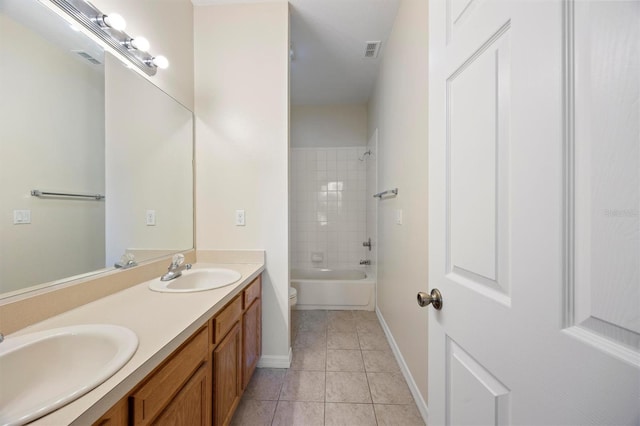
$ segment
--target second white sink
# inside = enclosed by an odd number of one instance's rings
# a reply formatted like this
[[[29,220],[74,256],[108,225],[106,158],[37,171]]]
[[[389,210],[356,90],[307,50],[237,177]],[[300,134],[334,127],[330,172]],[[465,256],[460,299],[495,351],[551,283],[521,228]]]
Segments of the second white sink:
[[[236,282],[241,278],[241,274],[234,270],[223,268],[196,268],[183,271],[182,276],[168,281],[162,281],[158,278],[149,284],[149,288],[154,291],[163,292],[194,292],[210,290],[230,285]]]
[[[21,425],[40,417],[80,397],[106,380],[116,372],[132,357],[138,346],[138,339],[134,332],[126,328],[114,325],[102,324],[80,325],[43,331],[15,337],[8,336],[0,345],[0,425]]]

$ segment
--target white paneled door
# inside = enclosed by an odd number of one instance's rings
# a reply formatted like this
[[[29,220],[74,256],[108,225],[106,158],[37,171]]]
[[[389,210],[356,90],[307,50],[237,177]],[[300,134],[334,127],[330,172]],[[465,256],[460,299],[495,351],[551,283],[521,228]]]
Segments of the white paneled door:
[[[546,425],[639,425],[640,417],[640,1],[489,0],[431,0],[430,9],[429,198],[430,286],[439,289],[443,298],[442,310],[429,309],[429,425],[496,425],[519,424]]]

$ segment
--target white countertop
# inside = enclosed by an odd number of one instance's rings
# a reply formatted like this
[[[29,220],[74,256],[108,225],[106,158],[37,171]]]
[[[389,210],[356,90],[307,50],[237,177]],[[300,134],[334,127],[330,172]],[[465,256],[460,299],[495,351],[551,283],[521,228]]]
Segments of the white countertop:
[[[148,288],[148,281],[66,312],[18,331],[13,335],[18,335],[65,326],[84,324],[113,324],[127,327],[137,334],[139,341],[137,350],[131,359],[121,369],[105,382],[80,398],[30,424],[37,425],[48,425],[91,424],[122,398],[138,383],[229,301],[264,270],[264,264],[222,264],[196,263],[193,268],[206,267],[217,267],[233,269],[243,274],[241,280],[234,284],[224,287],[207,291],[188,293],[164,293],[152,291]]]

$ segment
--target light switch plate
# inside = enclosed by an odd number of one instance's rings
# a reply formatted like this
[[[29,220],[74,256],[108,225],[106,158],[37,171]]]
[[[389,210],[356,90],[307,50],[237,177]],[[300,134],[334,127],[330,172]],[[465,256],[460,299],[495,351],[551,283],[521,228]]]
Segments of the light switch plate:
[[[31,222],[31,211],[29,210],[15,210],[13,211],[14,215],[14,219],[13,223],[16,224],[30,224]]]
[[[236,210],[235,213],[235,225],[238,226],[245,226],[245,210]]]
[[[396,224],[398,225],[402,225],[403,223],[403,210],[401,209],[397,209],[396,212]]]

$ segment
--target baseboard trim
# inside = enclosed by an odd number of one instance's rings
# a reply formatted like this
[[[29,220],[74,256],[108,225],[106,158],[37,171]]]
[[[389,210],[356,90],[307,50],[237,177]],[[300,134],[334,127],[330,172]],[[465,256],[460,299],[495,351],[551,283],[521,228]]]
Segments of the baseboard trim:
[[[425,423],[428,424],[428,407],[417,387],[415,382],[392,334],[378,307],[376,307],[376,314],[382,327],[403,375],[415,400],[417,407]]]
[[[263,355],[258,362],[257,367],[260,368],[280,368],[285,369],[290,368],[292,357],[292,351],[290,347],[288,356],[277,356]]]

